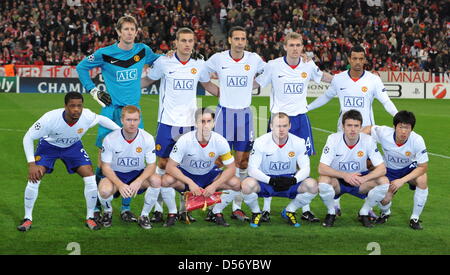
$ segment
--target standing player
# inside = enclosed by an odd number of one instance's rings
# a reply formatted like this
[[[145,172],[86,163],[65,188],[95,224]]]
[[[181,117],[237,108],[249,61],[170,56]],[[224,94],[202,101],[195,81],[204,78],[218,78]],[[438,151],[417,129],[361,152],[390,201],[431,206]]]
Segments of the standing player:
[[[419,219],[425,205],[428,194],[427,172],[428,166],[428,159],[427,150],[423,138],[413,131],[416,120],[413,112],[404,111],[400,111],[393,117],[393,122],[394,128],[383,126],[370,126],[365,128],[364,132],[371,134],[374,139],[381,144],[384,154],[384,158],[387,168],[387,176],[390,182],[390,187],[384,199],[381,203],[380,207],[382,211],[381,216],[377,219],[376,223],[381,224],[386,222],[390,216],[391,201],[394,194],[407,182],[411,190],[415,190],[413,211],[410,220],[410,228],[418,230],[422,229]]]
[[[389,181],[385,176],[386,170],[382,157],[377,148],[375,141],[369,136],[360,132],[363,121],[361,114],[356,110],[349,110],[342,115],[342,124],[343,132],[339,132],[329,135],[320,160],[319,169],[319,191],[322,199],[328,210],[323,226],[328,227],[332,227],[336,218],[336,211],[334,205],[334,199],[345,193],[348,193],[363,199],[368,198],[359,212],[359,218],[364,227],[374,227],[369,218],[369,210],[384,198],[389,187]],[[372,171],[367,171],[367,160],[369,157],[375,167]]]
[[[230,49],[213,55],[206,63],[209,71],[217,73],[220,84],[220,91],[219,104],[216,110],[216,120],[215,131],[225,137],[230,144],[230,148],[235,150],[236,166],[236,175],[242,179],[245,178],[249,155],[252,145],[254,137],[253,128],[253,116],[250,108],[253,85],[255,75],[262,72],[266,64],[258,54],[246,51],[245,50],[247,43],[247,31],[242,27],[236,26],[231,28],[228,34],[228,41],[230,44]],[[249,219],[240,208],[241,198],[238,203],[233,203],[233,209],[232,218],[244,221]]]
[[[386,90],[380,78],[368,71],[364,70],[364,66],[366,62],[365,49],[358,45],[353,47],[350,51],[350,55],[348,61],[350,65],[350,69],[335,75],[327,92],[315,100],[307,107],[309,111],[313,110],[322,106],[331,100],[335,96],[339,97],[340,109],[339,118],[337,124],[338,130],[342,130],[341,125],[342,114],[351,109],[357,110],[362,114],[363,122],[363,127],[375,124],[373,112],[372,103],[375,98],[381,103],[387,112],[394,116],[398,111],[386,92]],[[340,209],[339,200],[336,200],[336,208],[340,216]]]
[[[161,177],[155,174],[156,163],[155,150],[155,145],[153,137],[144,130],[139,128],[141,117],[140,110],[135,106],[129,105],[122,108],[121,120],[123,128],[110,133],[105,137],[101,156],[102,160],[102,171],[106,177],[101,180],[99,186],[99,198],[102,204],[104,210],[104,214],[102,218],[102,223],[104,227],[110,227],[112,224],[112,204],[113,197],[131,198],[146,191],[143,209],[137,223],[144,229],[150,229],[152,228],[148,215],[159,195],[161,183]]]
[[[139,107],[139,103],[141,95],[140,81],[143,68],[145,64],[151,65],[160,56],[155,54],[147,45],[134,42],[138,32],[138,25],[137,21],[134,17],[126,15],[120,18],[116,25],[116,31],[118,35],[119,41],[113,45],[99,49],[92,54],[81,61],[76,68],[81,82],[84,87],[102,107],[101,114],[111,119],[120,125],[121,110],[123,106],[130,105]],[[100,91],[91,79],[88,71],[94,68],[101,68],[107,91]],[[122,199],[122,210],[121,217],[124,221],[135,222],[136,218],[130,210],[131,199]],[[103,139],[110,131],[102,127],[99,127],[96,146],[101,149]],[[101,170],[100,149],[99,154],[98,167],[96,171],[97,179],[97,184],[102,175]],[[140,128],[143,128],[143,120],[141,120]],[[99,218],[99,208],[96,214]]]
[[[200,58],[196,59],[191,56],[194,48],[195,40],[194,32],[188,28],[180,28],[177,32],[175,41],[176,51],[173,57],[162,57],[157,60],[145,78],[141,80],[143,88],[160,79],[161,79],[158,116],[158,124],[156,140],[156,154],[158,158],[158,162],[157,173],[161,176],[165,174],[165,168],[171,151],[175,143],[179,136],[194,129],[194,114],[197,108],[197,85],[199,81],[208,91],[217,96],[219,91],[218,87],[210,81],[209,74],[205,66],[205,61]],[[152,222],[158,222],[162,221],[162,205],[156,205]],[[161,188],[161,197],[170,196],[175,192],[173,188],[167,187]],[[182,200],[181,205],[182,206],[180,220],[185,221],[187,213],[183,212],[184,203]],[[191,222],[196,220],[189,215]],[[169,212],[173,212],[173,208]]]
[[[222,202],[214,206],[212,210],[216,224],[223,226],[230,226],[225,221],[222,214],[223,209],[233,200],[236,195],[240,193],[240,180],[235,175],[235,168],[234,159],[230,151],[229,145],[226,139],[212,130],[214,126],[214,114],[212,110],[205,108],[197,110],[195,114],[196,126],[196,130],[190,132],[180,137],[174,147],[170,155],[170,158],[166,166],[167,172],[162,179],[162,186],[167,187],[171,187],[181,192],[190,190],[195,196],[201,195],[208,197],[218,190],[228,190],[222,196]],[[165,200],[165,203],[169,206],[169,215],[165,226],[173,226],[176,220],[176,205],[174,211],[170,210],[175,204],[175,194],[173,194],[169,201]],[[215,162],[219,157],[225,166],[224,172],[215,166]]]
[[[95,182],[95,177],[93,173],[90,159],[82,144],[81,139],[88,129],[99,123],[104,127],[113,130],[121,128],[109,119],[101,115],[97,115],[88,109],[83,109],[83,98],[80,93],[70,92],[65,95],[65,107],[63,108],[50,111],[45,114],[29,128],[23,139],[24,149],[28,163],[28,183],[25,190],[25,216],[23,222],[18,227],[18,231],[27,231],[31,228],[32,222],[32,213],[38,194],[40,184],[42,179],[46,173],[52,173],[54,165],[57,159],[61,159],[65,165],[69,174],[77,173],[82,177],[85,184],[84,192],[87,209],[86,224],[90,230],[96,230],[100,228],[94,218],[94,210],[97,198],[97,186]],[[40,139],[35,153],[33,154],[34,147],[33,140]]]
[[[291,226],[298,227],[301,225],[297,222],[295,211],[299,208],[310,203],[317,194],[318,190],[317,182],[313,179],[309,178],[310,170],[310,162],[304,140],[290,133],[291,123],[288,115],[284,113],[277,113],[272,115],[270,126],[272,131],[256,139],[250,156],[249,167],[249,176],[242,183],[242,191],[245,203],[252,209],[252,215],[250,226],[255,227],[259,226],[261,215],[260,209],[258,203],[258,196],[263,197],[270,197],[274,196],[285,197],[292,199],[288,206],[283,210],[282,215],[288,222]],[[297,164],[301,168],[297,172]]]
[[[291,125],[289,132],[305,140],[306,144],[307,152],[309,156],[315,154],[314,144],[311,126],[307,113],[307,90],[309,81],[313,80],[317,83],[323,81],[329,83],[333,80],[333,76],[327,73],[323,73],[312,60],[308,61],[302,59],[301,55],[303,51],[303,44],[301,34],[292,32],[286,35],[284,42],[284,49],[286,52],[286,56],[269,61],[265,68],[263,73],[256,78],[257,85],[264,87],[271,83],[272,87],[270,97],[270,107],[271,115],[280,112],[288,113]],[[314,222],[319,221],[310,210],[308,204],[303,210],[302,219]],[[270,220],[270,198],[264,199],[264,210],[262,216],[262,221],[266,221]]]

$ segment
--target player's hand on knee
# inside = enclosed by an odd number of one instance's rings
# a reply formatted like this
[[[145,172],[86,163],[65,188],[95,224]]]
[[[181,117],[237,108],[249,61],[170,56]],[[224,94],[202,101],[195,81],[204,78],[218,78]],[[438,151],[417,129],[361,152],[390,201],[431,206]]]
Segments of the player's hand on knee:
[[[393,181],[392,181],[389,187],[389,191],[393,191],[391,192],[394,193],[402,186],[403,186],[403,183],[399,180],[395,180]]]
[[[143,184],[139,181],[135,181],[131,183],[130,186],[129,186],[132,192],[131,196],[135,197],[137,194],[137,193],[141,187],[141,184]]]
[[[34,163],[29,163],[29,173],[28,178],[31,182],[35,183],[40,180],[43,176],[44,172],[44,170],[42,166],[39,166]]]
[[[132,193],[132,189],[128,185],[124,184],[119,187],[119,192],[123,198],[128,198],[132,197],[133,191]]]
[[[91,88],[90,93],[94,99],[95,100],[103,107],[108,106],[112,104],[112,101],[110,95],[106,92],[101,91],[96,87],[92,89]]]

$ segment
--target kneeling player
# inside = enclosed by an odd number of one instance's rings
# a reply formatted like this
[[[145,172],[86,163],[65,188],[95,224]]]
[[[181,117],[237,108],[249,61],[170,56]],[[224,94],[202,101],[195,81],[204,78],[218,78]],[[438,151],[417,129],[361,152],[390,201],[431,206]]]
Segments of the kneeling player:
[[[208,197],[218,190],[228,190],[222,196],[222,202],[214,206],[212,210],[216,224],[223,226],[230,226],[225,221],[223,217],[222,211],[234,198],[238,194],[240,194],[240,180],[235,175],[235,169],[234,159],[231,154],[229,145],[226,139],[212,130],[214,126],[214,112],[209,109],[203,108],[197,110],[195,114],[196,129],[181,136],[173,148],[168,162],[166,168],[167,173],[163,176],[162,183],[162,187],[172,187],[178,191],[183,192],[189,190],[196,196],[202,195]],[[164,201],[168,207],[169,213],[165,226],[171,226],[175,224],[177,211],[175,201],[175,193],[169,198],[164,197]],[[215,160],[220,157],[226,169],[222,171],[215,166]]]
[[[309,204],[318,193],[317,183],[314,179],[308,178],[310,173],[310,161],[305,144],[305,140],[294,135],[289,132],[291,126],[289,116],[284,113],[276,113],[272,118],[270,126],[272,131],[256,139],[250,156],[249,165],[249,177],[242,182],[242,191],[245,203],[251,208],[253,214],[251,219],[250,226],[255,227],[259,226],[261,215],[258,203],[258,197],[270,197],[274,196],[291,198],[292,200],[289,205],[283,210],[282,215],[288,222],[292,226],[299,227],[295,213],[297,209]],[[297,163],[301,170],[297,171]]]
[[[97,198],[97,188],[92,168],[90,159],[82,144],[81,139],[88,129],[99,123],[104,127],[113,130],[121,128],[109,119],[101,115],[97,115],[88,109],[83,109],[83,98],[80,93],[70,92],[65,95],[65,107],[47,112],[28,130],[23,139],[24,149],[28,163],[28,182],[25,192],[25,216],[23,221],[18,227],[18,231],[27,231],[31,228],[32,222],[32,213],[38,193],[41,180],[46,173],[52,173],[54,165],[57,159],[61,159],[65,165],[69,174],[77,173],[83,178],[85,185],[84,193],[87,207],[86,225],[92,230],[96,230],[100,228],[94,218],[94,210]],[[34,155],[33,153],[34,145],[32,141],[36,139],[41,139]]]
[[[414,229],[422,229],[419,219],[425,205],[428,194],[427,173],[428,163],[428,157],[425,143],[422,137],[413,131],[416,120],[413,112],[401,111],[394,116],[393,121],[394,128],[383,126],[369,126],[364,128],[364,132],[371,134],[374,139],[381,144],[384,152],[384,158],[387,168],[387,176],[390,182],[390,187],[384,199],[379,206],[382,211],[381,216],[377,219],[376,223],[381,224],[387,221],[391,213],[390,209],[392,197],[405,183],[409,183],[410,189],[415,190],[413,212],[410,218],[410,227]]]
[[[387,172],[381,155],[377,148],[375,141],[369,136],[361,132],[362,119],[361,112],[354,110],[349,110],[343,114],[342,121],[343,131],[329,135],[320,160],[319,169],[319,191],[322,199],[328,210],[323,226],[328,227],[333,226],[336,218],[336,214],[334,204],[334,199],[340,197],[343,193],[348,193],[363,199],[367,198],[363,206],[359,212],[359,218],[364,227],[373,227],[368,215],[371,208],[383,199],[389,187],[389,180],[384,176]],[[367,168],[367,160],[369,157],[375,168],[369,172]]]
[[[113,197],[131,198],[146,191],[145,196],[144,204],[138,223],[143,229],[151,229],[152,227],[148,215],[156,201],[160,191],[161,179],[155,172],[156,165],[155,146],[154,138],[144,130],[138,128],[140,121],[140,111],[137,107],[129,105],[122,108],[121,120],[123,127],[107,135],[104,140],[101,156],[102,160],[102,170],[105,176],[100,182],[99,187],[99,199],[102,204],[104,212],[102,219],[102,223],[104,227],[110,227],[112,223],[112,203]]]

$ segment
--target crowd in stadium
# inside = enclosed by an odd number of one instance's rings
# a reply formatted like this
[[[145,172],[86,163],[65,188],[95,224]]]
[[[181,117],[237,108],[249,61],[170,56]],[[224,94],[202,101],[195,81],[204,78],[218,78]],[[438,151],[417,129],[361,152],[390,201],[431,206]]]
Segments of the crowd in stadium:
[[[214,21],[220,24],[224,34],[231,26],[242,25],[249,31],[249,50],[257,53],[266,61],[284,55],[281,42],[287,33],[294,31],[302,34],[306,53],[314,58],[320,68],[329,71],[346,70],[347,51],[356,44],[360,44],[365,48],[368,59],[367,69],[371,70],[448,72],[450,62],[449,50],[450,36],[449,2],[445,0],[425,0],[415,1],[385,0],[382,7],[368,5],[366,0],[357,1],[343,0],[289,0],[279,1],[257,0],[212,0],[203,9],[198,0],[192,1],[163,0],[159,1],[133,0],[118,1],[112,0],[83,1],[83,6],[68,6],[66,1],[32,0],[0,1],[0,64],[77,65],[83,57],[102,47],[115,43],[117,36],[113,25],[121,15],[128,14],[135,16],[143,29],[138,40],[148,45],[157,53],[163,53],[170,49],[176,30],[183,26],[191,26],[197,37],[197,51],[207,57],[228,47],[226,41],[213,38],[211,31]]]

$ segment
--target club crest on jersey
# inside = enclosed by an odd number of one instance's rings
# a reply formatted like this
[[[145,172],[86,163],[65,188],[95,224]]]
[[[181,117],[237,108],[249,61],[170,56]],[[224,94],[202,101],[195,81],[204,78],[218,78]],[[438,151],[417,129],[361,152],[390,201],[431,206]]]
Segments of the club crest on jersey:
[[[251,67],[250,68],[250,64],[249,66],[248,64],[244,66],[244,70],[249,71]]]
[[[408,157],[412,156],[411,155],[411,152],[408,151],[404,154]]]
[[[135,55],[133,58],[135,62],[138,62],[142,59],[138,56],[140,55]]]
[[[191,71],[191,73],[195,75],[196,73],[197,75],[197,71],[198,72],[196,68],[192,68]]]
[[[141,153],[142,152],[142,148],[141,147],[137,147],[136,150],[137,153]]]
[[[209,154],[209,158],[210,156],[211,158],[215,157],[215,153],[214,152],[210,152]]]
[[[83,128],[79,128],[77,131],[78,135],[79,134],[83,133],[84,129]]]
[[[160,144],[156,144],[155,149],[157,150],[155,151],[160,151],[161,149],[161,145]],[[175,149],[175,146],[174,147]]]
[[[306,79],[308,75],[306,72],[302,72],[301,75],[302,78]]]
[[[292,152],[292,151],[288,153],[288,156],[291,158],[295,157],[295,152]]]
[[[357,156],[359,157],[363,157],[364,156],[364,152],[362,151],[358,151]]]
[[[247,76],[227,76],[227,87],[245,87],[247,86],[247,82],[248,80]]]
[[[369,89],[365,86],[364,86],[361,88],[362,92],[366,93],[368,90]]]
[[[35,155],[35,161],[37,161],[41,160],[41,156],[37,155],[36,157]]]

